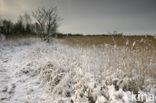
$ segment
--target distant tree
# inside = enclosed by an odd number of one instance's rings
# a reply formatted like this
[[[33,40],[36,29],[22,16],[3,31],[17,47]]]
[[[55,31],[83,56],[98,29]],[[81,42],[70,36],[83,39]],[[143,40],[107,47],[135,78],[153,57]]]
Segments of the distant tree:
[[[45,26],[46,30],[46,32],[49,36],[49,34],[53,34],[56,33],[58,27],[57,20],[58,20],[58,16],[56,12],[56,8],[51,8],[47,10],[45,9],[43,9],[43,13],[44,11],[46,21],[45,24],[46,28]]]
[[[60,19],[57,14],[56,7],[55,8],[51,8],[47,9],[44,8],[40,9],[40,8],[33,12],[33,16],[36,20],[39,27],[38,28],[39,34],[41,34],[41,37],[45,38],[43,39],[48,39],[49,37],[49,36],[53,35],[51,36],[55,35],[56,31],[57,33],[58,24],[58,20]]]
[[[0,26],[2,26],[2,19],[0,15]]]
[[[1,31],[2,33],[7,35],[8,34],[12,34],[13,27],[13,23],[11,21],[7,20],[2,20],[2,24]]]
[[[23,14],[25,15],[20,16],[18,21],[17,22],[18,25],[16,26],[21,26],[21,32],[25,34],[28,34],[33,33],[34,29],[33,31],[34,28],[32,27],[34,27],[32,23],[32,20],[29,14],[27,13]]]
[[[0,16],[0,33],[2,33],[2,20]]]
[[[33,12],[33,17],[36,19],[37,23],[36,21],[35,26],[37,26],[37,29],[39,30],[37,30],[39,34],[42,34],[40,35],[44,34],[44,30],[45,26],[44,27],[45,23],[45,17],[43,12],[42,9],[37,9],[37,10]]]
[[[34,33],[39,34],[40,34],[40,30],[39,32],[40,28],[40,25],[38,23],[34,23],[33,28]]]
[[[33,32],[32,24],[33,26],[32,21],[32,20],[29,14],[27,13],[25,13],[22,17],[23,21],[22,19],[24,27],[26,32],[24,33],[28,33],[28,34]]]
[[[26,13],[22,16],[23,22],[25,25],[30,24],[32,24],[32,20],[29,14],[27,13]]]
[[[32,32],[31,24],[26,24],[26,28],[25,29],[26,33],[28,33],[28,34]]]
[[[58,23],[58,19],[59,21],[60,19],[57,14],[56,8],[48,8],[50,9],[40,8],[42,9],[37,9],[37,10],[33,12],[33,17],[35,18],[36,22],[34,23],[32,23],[32,19],[30,15],[27,13],[23,14],[25,15],[19,16],[20,17],[16,20],[18,21],[14,23],[9,20],[4,20],[6,19],[2,20],[0,17],[0,33],[2,33],[6,35],[9,34],[28,34],[33,33],[40,34],[43,38],[45,40],[49,40],[49,36],[53,36],[57,34]]]
[[[23,33],[22,34],[25,32],[23,22],[22,17],[21,15],[15,24],[14,27],[14,33],[19,34]]]

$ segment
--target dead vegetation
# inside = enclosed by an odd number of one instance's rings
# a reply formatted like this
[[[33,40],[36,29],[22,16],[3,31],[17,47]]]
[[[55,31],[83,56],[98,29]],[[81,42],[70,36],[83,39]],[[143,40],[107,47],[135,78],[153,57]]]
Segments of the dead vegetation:
[[[130,36],[116,35],[112,36],[114,35],[107,35],[103,36],[63,36],[63,38],[69,45],[74,46],[78,46],[78,45],[83,47],[90,46],[99,46],[103,44],[106,44],[118,46],[125,46],[131,48],[136,48],[140,49],[138,48],[154,49],[156,48],[156,39],[152,36]]]

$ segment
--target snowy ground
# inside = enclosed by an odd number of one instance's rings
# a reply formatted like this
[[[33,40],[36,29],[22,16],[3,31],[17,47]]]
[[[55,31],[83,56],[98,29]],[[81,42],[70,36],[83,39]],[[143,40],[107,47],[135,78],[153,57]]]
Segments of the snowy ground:
[[[54,40],[49,44],[40,41],[40,39],[34,38],[30,39],[13,40],[5,41],[0,41],[0,103],[96,103],[136,103],[138,99],[138,101],[143,101],[146,103],[155,103],[153,98],[156,98],[156,52],[151,50],[146,50],[146,48],[141,50],[132,50],[128,48],[124,47],[119,47],[108,45],[102,45],[98,47],[85,48],[79,47],[74,48],[68,45],[62,40]],[[138,98],[134,98],[136,94]]]

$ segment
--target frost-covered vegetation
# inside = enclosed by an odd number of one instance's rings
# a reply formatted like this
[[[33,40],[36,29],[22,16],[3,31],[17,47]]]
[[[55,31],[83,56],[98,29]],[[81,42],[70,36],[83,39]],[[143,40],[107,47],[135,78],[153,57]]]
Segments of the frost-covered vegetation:
[[[0,71],[1,73],[4,69],[7,73],[8,77],[8,84],[5,85],[0,94],[8,94],[4,97],[0,96],[0,101],[6,103],[47,103],[138,103],[132,97],[134,93],[138,98],[140,94],[151,94],[156,97],[156,50],[149,50],[145,48],[139,49],[131,49],[127,47],[121,46],[114,46],[107,44],[98,46],[86,47],[72,47],[65,43],[64,40],[54,40],[49,44],[41,41],[36,38],[25,39],[13,41],[13,40],[6,41],[0,42]],[[144,103],[153,103],[155,102],[145,98]],[[7,80],[4,77],[3,81]]]

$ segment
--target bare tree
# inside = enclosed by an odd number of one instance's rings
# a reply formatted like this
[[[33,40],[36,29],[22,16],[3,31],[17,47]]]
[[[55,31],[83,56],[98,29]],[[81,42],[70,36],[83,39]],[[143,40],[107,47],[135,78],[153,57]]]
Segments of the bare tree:
[[[45,15],[43,11],[41,11],[43,10],[38,8],[37,10],[33,12],[33,16],[36,20],[38,25],[39,25],[39,26],[38,30],[39,28],[38,33],[40,33],[41,35],[44,34],[44,29],[45,19]]]
[[[28,33],[33,33],[34,25],[33,25],[31,16],[27,13],[26,12],[23,16],[23,22],[26,32],[26,33],[30,34]]]
[[[29,14],[27,13],[26,12],[23,16],[24,24],[32,24],[32,20]]]
[[[44,9],[42,9],[45,15],[46,23],[45,21],[46,29],[46,33],[48,34],[52,34],[56,33],[56,30],[58,26],[57,22],[58,18],[58,16],[56,12],[56,6],[55,8],[51,8],[46,10],[47,9],[42,8]]]
[[[7,20],[3,20],[2,23],[2,33],[3,33],[7,35],[8,34],[12,34],[13,24],[11,21]]]
[[[43,8],[40,9],[39,7],[36,11],[33,12],[33,16],[36,20],[39,25],[40,28],[39,33],[42,35],[40,36],[47,37],[48,37],[55,34],[57,32],[58,24],[59,16],[58,18],[56,7],[47,9]]]
[[[2,24],[2,20],[0,15],[0,27]]]

